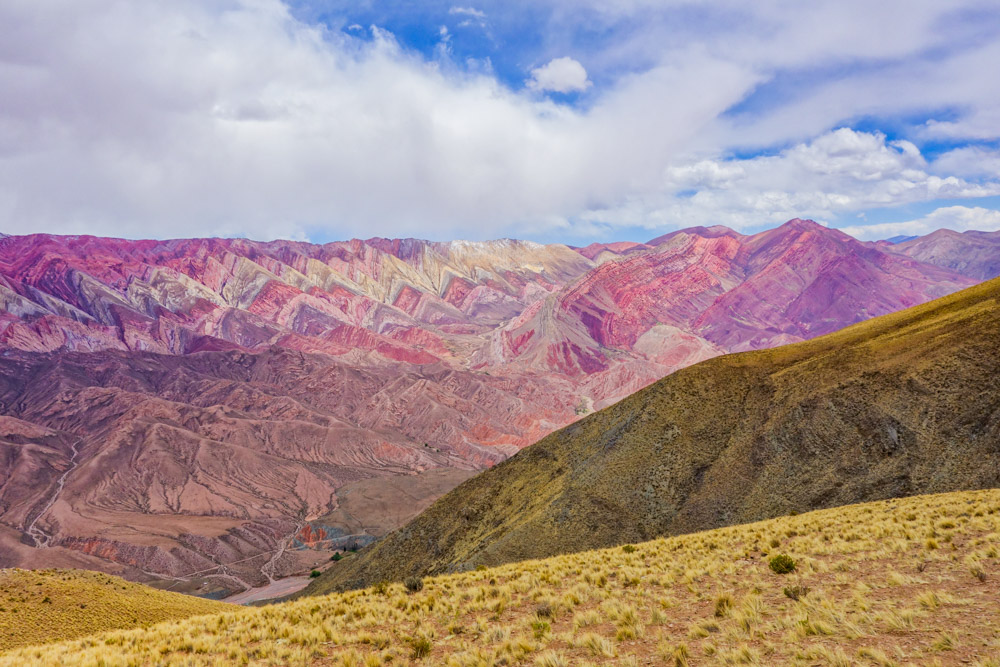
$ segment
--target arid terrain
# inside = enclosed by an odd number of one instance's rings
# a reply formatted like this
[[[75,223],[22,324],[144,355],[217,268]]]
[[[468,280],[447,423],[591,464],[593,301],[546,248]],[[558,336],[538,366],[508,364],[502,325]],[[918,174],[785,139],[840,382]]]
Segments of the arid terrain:
[[[590,412],[604,407],[678,369],[725,352],[764,348],[815,337],[864,319],[906,308],[971,285],[992,270],[981,247],[974,263],[947,259],[972,256],[967,243],[983,239],[961,234],[930,254],[908,244],[863,243],[809,221],[797,221],[748,237],[722,227],[692,228],[641,244],[606,244],[577,249],[515,241],[438,243],[379,239],[326,244],[215,239],[147,241],[40,235],[0,238],[0,565],[99,568],[176,590],[219,596],[303,572],[334,550],[363,545],[401,525],[462,481]]]
[[[459,666],[519,664],[555,667],[570,665],[706,664],[903,666],[920,664],[995,666],[1000,649],[1000,594],[995,583],[1000,574],[997,537],[1000,532],[1000,491],[986,490],[904,498],[831,509],[670,538],[397,583],[256,608],[248,608],[0,653],[0,664],[175,665],[247,664],[358,665],[438,664]]]
[[[815,509],[916,494],[1000,486],[1000,278],[929,303],[875,319],[805,342],[772,349],[723,356],[683,369],[624,400],[559,431],[448,493],[412,522],[318,579],[306,593],[369,585],[380,581],[462,570],[741,523]]]

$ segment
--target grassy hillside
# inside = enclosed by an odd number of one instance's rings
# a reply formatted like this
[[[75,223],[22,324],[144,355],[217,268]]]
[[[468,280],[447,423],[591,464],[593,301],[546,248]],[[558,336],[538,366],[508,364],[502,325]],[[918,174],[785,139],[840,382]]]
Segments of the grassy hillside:
[[[231,605],[173,593],[160,591],[101,573],[78,570],[36,570],[0,569],[0,651],[16,647],[75,638],[106,630],[153,624],[166,620],[220,612],[229,609]]]
[[[415,593],[395,584],[160,624],[152,628],[111,632],[79,640],[11,651],[0,655],[0,665],[50,664],[117,665],[148,664],[266,664],[373,665],[439,664],[459,666],[517,664],[542,666],[670,664],[853,665],[962,664],[997,667],[1000,650],[1000,490],[913,497],[833,509],[630,545],[425,579]],[[779,575],[769,565],[777,555],[791,558],[792,570]]]
[[[432,574],[540,557],[757,520],[789,513],[911,494],[991,487],[1000,484],[1000,280],[995,280],[912,309],[877,318],[807,342],[770,350],[719,357],[677,372],[618,403],[549,436],[509,460],[457,487],[409,524],[361,553],[359,558],[330,569],[305,594],[345,589],[417,574]]]

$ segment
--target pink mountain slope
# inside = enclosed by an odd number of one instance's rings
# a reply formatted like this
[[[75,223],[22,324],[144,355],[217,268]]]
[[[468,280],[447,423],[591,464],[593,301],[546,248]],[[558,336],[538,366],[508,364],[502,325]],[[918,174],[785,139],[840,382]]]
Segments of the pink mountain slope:
[[[220,588],[243,589],[303,566],[302,552],[284,546],[337,546],[370,539],[397,525],[476,469],[492,464],[591,410],[601,407],[679,368],[718,354],[800,340],[961,289],[976,280],[879,244],[864,244],[813,222],[796,221],[750,237],[720,227],[685,229],[646,243],[597,244],[580,249],[515,241],[437,243],[379,239],[326,244],[211,239],[142,241],[38,235],[0,238],[0,485],[0,566],[50,564],[119,569],[132,578],[203,576]]]
[[[991,232],[969,231],[961,233],[946,229],[941,229],[925,236],[916,238],[899,244],[886,247],[889,252],[896,252],[920,261],[944,267],[977,280],[986,280],[1000,276],[1000,231]]]

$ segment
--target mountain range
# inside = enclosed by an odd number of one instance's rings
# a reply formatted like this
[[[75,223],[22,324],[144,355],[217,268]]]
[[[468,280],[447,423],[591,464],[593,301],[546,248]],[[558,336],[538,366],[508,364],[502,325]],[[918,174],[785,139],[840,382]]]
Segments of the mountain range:
[[[545,557],[727,526],[819,509],[918,494],[1000,487],[1000,399],[995,382],[1000,372],[1000,278],[905,311],[879,317],[809,341],[771,349],[723,356],[682,369],[612,406],[564,428],[446,494],[419,517],[350,560],[330,569],[304,593],[309,594]]]
[[[149,241],[39,235],[0,238],[0,562],[109,569],[139,579],[203,578],[219,589],[238,590],[301,568],[309,556],[296,547],[340,547],[361,545],[402,525],[458,483],[594,410],[606,407],[678,369],[729,352],[763,349],[809,339],[963,289],[1000,272],[1000,234],[939,232],[900,243],[864,243],[810,221],[797,220],[749,237],[722,227],[691,228],[641,243],[594,244],[585,248],[512,241],[442,243],[379,239],[324,244],[217,239]]]

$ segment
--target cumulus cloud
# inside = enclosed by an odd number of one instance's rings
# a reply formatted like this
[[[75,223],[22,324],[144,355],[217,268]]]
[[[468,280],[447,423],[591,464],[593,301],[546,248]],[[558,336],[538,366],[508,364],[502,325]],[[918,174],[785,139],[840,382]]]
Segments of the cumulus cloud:
[[[654,181],[658,166],[706,122],[732,104],[754,79],[753,72],[707,57],[688,67],[660,67],[622,82],[586,113],[509,90],[488,73],[472,74],[441,67],[405,50],[385,31],[373,27],[370,41],[300,23],[277,0],[216,4],[181,0],[169,3],[67,3],[58,11],[27,3],[0,6],[0,39],[8,65],[0,69],[0,230],[13,234],[41,231],[122,235],[247,235],[259,238],[380,234],[437,238],[517,235],[566,225],[568,217],[599,200],[612,200],[643,179]],[[677,88],[698,92],[685,106],[665,104]]]
[[[963,3],[880,3],[858,22],[860,0],[807,3],[700,3],[642,0],[531,3],[547,8],[545,40],[524,91],[501,83],[488,59],[455,64],[446,31],[433,55],[420,56],[378,27],[330,30],[301,20],[280,0],[177,0],[170,3],[58,0],[0,4],[0,232],[94,233],[131,236],[230,235],[336,238],[374,234],[439,238],[535,235],[558,229],[570,236],[622,225],[664,228],[718,221],[738,227],[943,197],[973,197],[998,192],[992,154],[959,149],[929,162],[914,145],[870,133],[828,130],[860,114],[905,113],[946,103],[962,110],[945,127],[928,123],[923,132],[996,137],[997,84],[986,63],[1000,61],[1000,42],[962,31],[989,28],[986,21],[959,20]],[[587,68],[561,54],[577,52],[572,30],[617,30],[624,24],[635,30],[587,50]],[[450,8],[455,19],[484,22],[502,11],[526,11],[526,0]],[[776,154],[742,160],[724,158],[731,147],[788,146]],[[584,107],[566,106],[537,92],[591,90]],[[789,76],[810,82],[787,92],[780,84]]]
[[[560,57],[552,60],[540,67],[531,70],[531,77],[526,84],[529,89],[537,91],[549,91],[561,93],[577,92],[585,90],[592,85],[588,78],[587,72],[581,63],[571,57]]]
[[[971,230],[986,231],[1000,231],[1000,211],[980,207],[948,206],[937,209],[922,218],[901,222],[843,227],[839,228],[844,232],[862,240],[876,240],[890,238],[897,236],[915,236],[924,235],[941,228],[962,232]]]
[[[664,173],[663,188],[658,197],[647,196],[630,201],[624,206],[586,214],[589,220],[652,228],[704,224],[724,224],[739,230],[784,221],[793,217],[807,217],[828,221],[842,213],[945,198],[981,197],[1000,194],[1000,181],[973,182],[954,176],[942,176],[929,173],[927,162],[915,145],[907,141],[887,141],[884,135],[841,128],[822,135],[810,142],[799,143],[775,155],[731,160],[705,159],[668,167]]]

